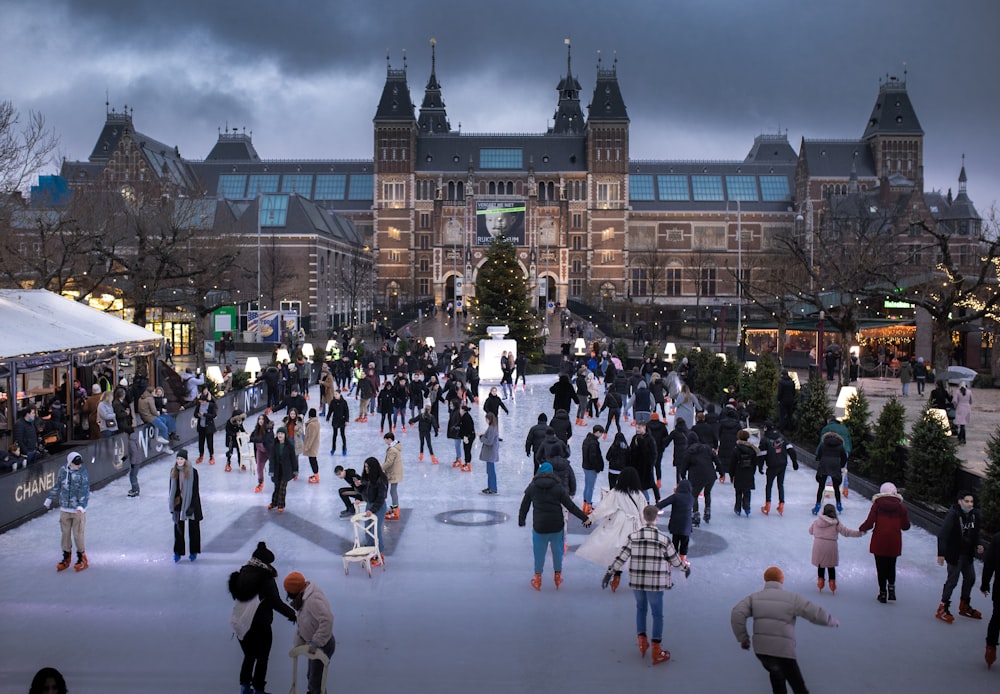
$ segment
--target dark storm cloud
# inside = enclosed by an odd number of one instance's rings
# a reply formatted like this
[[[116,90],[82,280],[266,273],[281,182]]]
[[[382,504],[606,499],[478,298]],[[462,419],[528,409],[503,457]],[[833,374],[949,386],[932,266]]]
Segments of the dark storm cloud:
[[[66,58],[89,66],[84,76],[59,90],[22,100],[16,84],[11,97],[23,108],[56,107],[50,118],[65,134],[71,155],[84,158],[99,130],[102,114],[92,114],[109,88],[113,102],[135,105],[138,128],[197,159],[207,154],[221,126],[252,127],[262,157],[371,157],[370,126],[384,77],[386,50],[394,67],[400,67],[405,48],[413,101],[419,105],[430,68],[429,38],[437,38],[437,72],[452,125],[464,131],[543,132],[556,107],[556,86],[567,65],[563,37],[572,38],[573,71],[581,83],[583,108],[591,101],[598,50],[605,68],[617,58],[618,75],[632,122],[631,137],[633,158],[741,159],[758,133],[784,131],[797,150],[801,138],[860,138],[877,95],[879,78],[892,74],[902,77],[905,61],[910,95],[926,133],[927,187],[955,187],[963,151],[969,155],[970,190],[981,210],[1000,195],[1000,145],[992,130],[1000,100],[995,85],[1000,51],[991,34],[1000,15],[1000,3],[988,0],[942,3],[935,0],[844,0],[835,4],[786,0],[624,1],[611,5],[588,0],[562,0],[453,3],[442,0],[245,2],[176,0],[170,1],[50,0],[37,6],[36,15],[54,17],[66,43],[82,48]],[[103,54],[122,55],[120,64],[99,63]],[[22,60],[47,60],[48,51]]]

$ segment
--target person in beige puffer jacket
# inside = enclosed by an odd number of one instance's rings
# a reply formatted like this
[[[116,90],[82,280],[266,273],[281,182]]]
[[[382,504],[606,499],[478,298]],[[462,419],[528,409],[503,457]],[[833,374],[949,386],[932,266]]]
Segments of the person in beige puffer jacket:
[[[387,447],[385,458],[382,464],[382,468],[389,482],[389,494],[391,498],[391,505],[385,516],[385,520],[399,520],[398,495],[398,485],[403,479],[403,464],[401,450],[401,442],[396,442],[394,434],[390,431],[383,436]]]
[[[784,575],[780,568],[771,565],[764,573],[765,584],[763,590],[744,597],[731,611],[731,624],[734,635],[744,650],[751,648],[751,641],[747,629],[747,619],[753,617],[753,650],[768,673],[774,691],[785,691],[786,683],[790,684],[794,692],[808,692],[797,663],[796,656],[795,622],[797,617],[802,617],[817,625],[839,627],[839,621],[822,608],[799,595],[783,589]]]

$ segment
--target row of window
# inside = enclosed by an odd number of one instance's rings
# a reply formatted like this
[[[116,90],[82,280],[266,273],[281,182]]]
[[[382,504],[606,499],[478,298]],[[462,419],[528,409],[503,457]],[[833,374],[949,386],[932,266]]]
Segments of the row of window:
[[[790,201],[790,189],[787,176],[776,175],[671,175],[633,174],[630,178],[630,199],[634,201],[762,201]]]
[[[371,200],[373,196],[374,175],[369,174],[224,174],[219,176],[217,196],[226,199],[251,199],[262,193],[273,193],[296,194],[316,201],[333,200],[345,200],[358,201]]]

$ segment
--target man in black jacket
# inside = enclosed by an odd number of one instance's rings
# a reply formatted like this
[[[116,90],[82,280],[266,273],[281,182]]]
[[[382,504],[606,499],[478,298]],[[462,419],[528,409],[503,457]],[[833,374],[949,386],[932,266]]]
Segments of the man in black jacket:
[[[567,444],[559,438],[551,427],[548,427],[544,438],[540,446],[535,450],[534,467],[536,474],[541,463],[549,461],[553,457],[561,457],[569,459],[570,455],[570,450]]]
[[[659,491],[656,484],[654,469],[657,453],[657,447],[655,441],[647,432],[645,423],[637,422],[635,426],[637,430],[630,443],[627,462],[627,466],[635,468],[638,474],[642,488],[645,495],[645,490],[652,489],[654,498],[659,501]]]
[[[665,451],[670,441],[669,431],[665,423],[660,418],[658,413],[654,412],[650,415],[650,419],[646,424],[646,430],[656,444],[657,449],[657,453],[654,464],[655,477],[657,489],[661,487],[662,473],[662,459]]]
[[[680,479],[687,479],[691,482],[692,490],[692,495],[694,499],[692,521],[693,527],[699,527],[701,519],[699,513],[699,496],[704,493],[705,510],[704,519],[707,524],[710,520],[711,514],[711,491],[714,485],[716,474],[723,475],[722,465],[717,454],[708,446],[700,442],[695,432],[688,432],[688,446],[678,471]]]
[[[600,447],[600,438],[605,429],[599,424],[593,426],[592,431],[587,434],[582,445],[582,468],[584,472],[585,482],[583,497],[583,512],[589,515],[593,508],[592,499],[594,490],[599,473],[604,470],[604,459]]]
[[[538,417],[536,425],[532,426],[527,435],[525,442],[525,449],[526,455],[531,455],[536,454],[545,438],[548,427],[548,418],[545,413],[541,413]]]
[[[572,425],[569,419],[568,411],[560,409],[555,414],[550,423],[549,427],[554,430],[555,435],[562,441],[567,443],[572,436]]]
[[[981,514],[974,504],[974,498],[971,492],[963,491],[958,494],[957,501],[947,512],[938,536],[938,565],[947,565],[947,577],[943,587],[941,601],[936,614],[937,619],[950,623],[955,620],[949,609],[951,597],[961,574],[962,582],[960,597],[959,615],[975,619],[981,619],[981,612],[972,608],[970,602],[972,589],[975,584],[975,571],[974,560],[977,552],[982,553],[984,549],[980,542]]]
[[[796,451],[793,445],[784,438],[778,428],[769,421],[765,421],[764,426],[764,435],[760,443],[761,452],[766,463],[765,504],[761,509],[763,514],[768,515],[771,507],[772,491],[772,484],[777,480],[777,485],[779,501],[777,509],[779,515],[783,515],[784,503],[784,480],[788,459],[791,458],[794,471],[799,469]]]
[[[249,628],[239,640],[244,656],[240,672],[241,691],[265,692],[269,654],[271,649],[273,612],[278,612],[294,623],[297,619],[294,610],[281,599],[275,580],[277,573],[273,566],[275,557],[263,541],[258,543],[250,561],[238,571],[230,574],[228,586],[233,599],[243,603],[259,598],[259,602]]]

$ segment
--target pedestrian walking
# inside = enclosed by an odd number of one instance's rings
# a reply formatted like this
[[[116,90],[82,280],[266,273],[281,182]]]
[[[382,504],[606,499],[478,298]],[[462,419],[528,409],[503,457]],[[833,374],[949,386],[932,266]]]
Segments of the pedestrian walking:
[[[872,505],[866,520],[858,527],[861,532],[872,531],[870,551],[874,556],[879,591],[877,599],[880,603],[896,600],[895,584],[896,576],[896,563],[902,549],[902,532],[910,528],[909,516],[895,485],[889,481],[881,485],[879,493],[872,496]]]
[[[79,452],[73,451],[68,454],[66,464],[58,470],[54,486],[50,490],[43,506],[48,510],[56,501],[60,510],[60,520],[62,559],[57,565],[57,572],[69,569],[74,542],[77,550],[77,561],[72,567],[78,572],[89,568],[89,561],[86,554],[85,530],[86,526],[86,514],[90,493],[89,473],[83,466],[83,459]]]
[[[336,645],[333,633],[334,618],[327,596],[312,582],[307,580],[301,572],[293,571],[286,576],[283,583],[289,601],[296,614],[296,631],[293,641],[293,649],[304,645],[308,646],[308,654],[313,654],[320,650],[330,659],[334,653]],[[326,668],[319,660],[309,659],[307,669],[307,694],[318,694],[325,690],[323,679]]]
[[[563,581],[562,576],[562,563],[564,551],[564,521],[562,509],[564,508],[583,521],[584,527],[590,527],[590,519],[573,502],[569,494],[553,471],[553,466],[546,462],[540,465],[536,474],[525,490],[519,510],[518,521],[519,527],[525,527],[528,510],[533,507],[533,523],[532,538],[534,561],[534,575],[530,584],[537,590],[541,590],[542,579],[545,557],[550,546],[552,551],[554,573],[553,578],[557,590]]]
[[[831,593],[835,593],[837,588],[836,579],[836,568],[839,563],[839,549],[838,540],[839,536],[850,537],[859,537],[863,535],[860,531],[849,528],[839,521],[835,507],[831,504],[826,504],[821,513],[809,527],[809,532],[814,538],[811,555],[811,562],[817,569],[817,586],[821,593],[826,582],[826,574],[829,574],[829,588]]]
[[[982,619],[982,613],[971,606],[971,593],[975,583],[975,556],[982,553],[984,549],[980,541],[980,532],[982,521],[980,510],[976,508],[973,493],[964,490],[959,492],[956,503],[950,508],[946,514],[937,538],[938,550],[937,562],[939,566],[947,565],[947,577],[943,586],[941,600],[936,614],[937,618],[950,624],[955,620],[949,609],[952,594],[961,575],[962,581],[960,596],[959,615],[975,619]]]
[[[955,410],[954,423],[957,428],[958,443],[962,445],[966,445],[966,427],[969,423],[970,419],[973,401],[971,390],[966,383],[962,383],[958,390],[954,396],[954,406]]]
[[[201,551],[200,523],[203,519],[203,514],[199,488],[198,472],[190,463],[188,453],[185,449],[180,449],[176,452],[175,465],[170,468],[169,480],[168,501],[174,528],[173,561],[177,563],[186,552],[190,561],[194,562]],[[188,527],[188,552],[185,551],[185,522]]]
[[[686,579],[690,574],[690,566],[679,555],[668,537],[659,531],[655,524],[658,516],[658,508],[654,505],[646,505],[642,511],[644,526],[629,535],[626,543],[608,569],[602,582],[602,588],[606,588],[621,570],[625,563],[629,561],[629,585],[634,594],[636,605],[637,644],[643,658],[650,644],[647,635],[647,612],[652,614],[652,647],[651,660],[654,665],[668,661],[671,656],[670,651],[662,648],[663,622],[663,591],[672,589],[671,566],[683,569]]]
[[[250,560],[238,570],[230,574],[228,586],[232,598],[238,603],[250,603],[243,610],[253,609],[247,630],[242,634],[236,634],[244,655],[239,675],[241,694],[265,693],[269,657],[272,643],[273,612],[278,612],[294,623],[296,619],[295,611],[281,599],[276,582],[277,573],[273,566],[275,556],[262,540],[257,545]]]
[[[771,566],[764,573],[764,589],[743,598],[731,611],[731,626],[736,639],[744,650],[751,649],[751,638],[747,631],[747,620],[753,618],[753,650],[769,675],[773,693],[781,694],[787,691],[786,685],[790,685],[796,694],[804,694],[808,692],[796,658],[795,622],[800,617],[820,626],[838,627],[840,622],[821,607],[792,592],[783,590],[784,575],[779,567]]]

